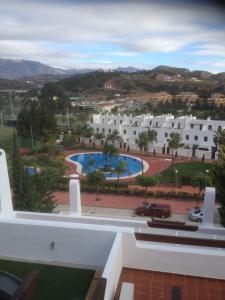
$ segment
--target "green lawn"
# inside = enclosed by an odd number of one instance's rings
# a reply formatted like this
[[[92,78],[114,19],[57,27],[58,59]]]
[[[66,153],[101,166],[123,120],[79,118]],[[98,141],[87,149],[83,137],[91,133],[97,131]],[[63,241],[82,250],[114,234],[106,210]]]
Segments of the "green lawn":
[[[184,177],[194,177],[201,174],[210,176],[212,173],[213,164],[209,163],[201,162],[194,161],[194,162],[183,163],[179,163],[174,165],[174,170],[176,170],[178,171],[177,176],[179,182],[179,178]],[[171,178],[171,167],[170,167],[164,171],[160,174],[160,179],[169,181]],[[206,170],[210,170],[209,171],[207,174]],[[174,178],[175,180],[175,176],[174,174]]]
[[[94,275],[94,271],[89,270],[77,269],[62,267],[53,266],[38,264],[19,262],[0,260],[0,269],[11,273],[19,277],[23,278],[30,270],[38,269],[40,273],[36,294],[33,300],[78,300],[85,299],[88,290],[91,282]]]

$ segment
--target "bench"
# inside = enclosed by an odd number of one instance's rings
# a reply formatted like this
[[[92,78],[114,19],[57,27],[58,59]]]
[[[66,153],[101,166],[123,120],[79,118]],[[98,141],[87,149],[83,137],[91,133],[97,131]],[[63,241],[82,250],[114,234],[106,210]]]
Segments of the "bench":
[[[192,225],[186,225],[185,222],[173,221],[152,220],[147,222],[148,227],[159,228],[170,229],[175,230],[192,231],[194,231],[193,232],[198,230],[198,226]]]

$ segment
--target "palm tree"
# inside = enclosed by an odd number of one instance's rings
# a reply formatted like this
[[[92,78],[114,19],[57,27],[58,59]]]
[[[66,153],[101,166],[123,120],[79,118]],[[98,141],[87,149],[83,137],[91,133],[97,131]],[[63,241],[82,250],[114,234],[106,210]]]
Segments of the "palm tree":
[[[117,185],[118,187],[120,177],[127,169],[127,165],[126,161],[123,160],[119,162],[114,169],[113,172],[117,174]]]
[[[81,137],[86,138],[91,138],[93,136],[94,132],[93,128],[91,127],[86,123],[82,124],[84,125],[79,126],[78,125],[75,129],[76,134]]]
[[[105,143],[103,150],[103,154],[105,158],[105,167],[110,167],[108,163],[109,158],[110,158],[117,155],[118,154],[118,150],[116,149],[114,145]]]
[[[91,156],[88,158],[87,165],[89,170],[90,169],[94,166],[95,162],[94,158]]]
[[[150,144],[155,141],[157,142],[157,132],[154,130],[152,130],[148,129],[147,134],[148,139],[148,143],[150,143]]]
[[[106,139],[107,141],[111,141],[113,145],[115,142],[116,141],[120,142],[122,140],[121,136],[120,136],[118,131],[116,130],[113,131],[113,132],[107,135]]]
[[[137,144],[139,148],[141,153],[142,167],[142,175],[143,173],[143,149],[147,147],[149,141],[148,137],[147,132],[142,132],[138,134],[138,139],[136,140],[136,144]]]
[[[96,201],[99,201],[100,200],[99,195],[99,187],[104,184],[105,179],[104,174],[102,172],[98,171],[96,171],[89,173],[87,176],[87,180],[88,184],[94,187],[96,187]]]
[[[183,145],[185,144],[181,143],[181,139],[180,134],[173,132],[169,134],[171,135],[170,136],[167,140],[169,148],[172,149],[172,157],[171,174],[171,178],[173,181],[174,169],[174,150],[180,149],[178,148],[185,146]]]

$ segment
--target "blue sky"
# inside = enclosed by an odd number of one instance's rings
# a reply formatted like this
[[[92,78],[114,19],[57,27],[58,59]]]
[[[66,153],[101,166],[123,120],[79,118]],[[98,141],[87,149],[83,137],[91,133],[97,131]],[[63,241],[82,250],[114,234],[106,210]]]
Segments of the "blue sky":
[[[62,1],[56,0],[11,0],[1,3],[0,14],[0,57],[6,58],[36,60],[54,66],[65,68],[98,68],[111,69],[121,66],[133,66],[146,69],[150,69],[159,65],[168,65],[188,68],[192,70],[206,70],[216,73],[225,71],[225,14],[222,6],[215,6],[216,1],[175,1],[170,0],[152,1],[110,1],[98,0],[86,1],[66,0]]]

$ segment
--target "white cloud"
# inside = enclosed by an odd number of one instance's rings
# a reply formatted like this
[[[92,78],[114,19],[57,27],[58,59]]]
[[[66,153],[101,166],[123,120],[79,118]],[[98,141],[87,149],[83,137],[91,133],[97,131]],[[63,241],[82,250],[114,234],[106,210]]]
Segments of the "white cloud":
[[[108,52],[103,54],[108,56],[135,57],[142,53],[159,52],[167,53],[180,50],[187,46],[200,43],[201,47],[196,50],[195,54],[206,55],[220,55],[225,57],[224,48],[225,35],[223,15],[211,7],[204,5],[178,5],[160,4],[156,2],[129,2],[79,1],[45,1],[12,0],[1,3],[0,20],[0,57],[4,56],[41,60],[46,63],[55,64],[67,67],[89,57],[79,49],[85,46],[90,50],[92,45],[101,44],[113,45],[120,50],[111,50],[108,46]],[[97,55],[101,55],[102,51],[95,50]]]

